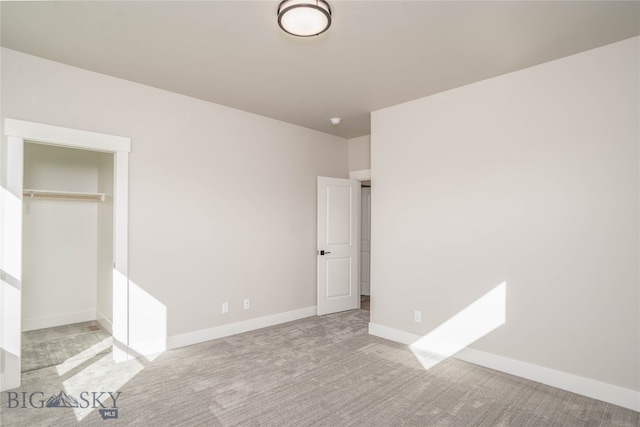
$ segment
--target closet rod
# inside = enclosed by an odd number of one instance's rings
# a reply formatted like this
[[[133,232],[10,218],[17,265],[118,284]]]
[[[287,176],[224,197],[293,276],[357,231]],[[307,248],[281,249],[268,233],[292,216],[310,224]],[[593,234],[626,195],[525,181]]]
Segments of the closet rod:
[[[78,192],[56,191],[26,189],[25,189],[23,191],[23,196],[30,198],[54,199],[83,201],[104,201],[106,195],[102,193],[84,193]]]

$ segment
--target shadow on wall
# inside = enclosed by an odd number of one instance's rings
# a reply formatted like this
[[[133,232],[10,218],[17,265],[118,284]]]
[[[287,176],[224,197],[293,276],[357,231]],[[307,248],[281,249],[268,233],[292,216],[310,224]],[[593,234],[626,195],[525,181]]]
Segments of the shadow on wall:
[[[480,338],[506,323],[506,293],[507,283],[503,282],[436,328],[428,334],[408,346],[425,369],[429,369],[463,349]]]

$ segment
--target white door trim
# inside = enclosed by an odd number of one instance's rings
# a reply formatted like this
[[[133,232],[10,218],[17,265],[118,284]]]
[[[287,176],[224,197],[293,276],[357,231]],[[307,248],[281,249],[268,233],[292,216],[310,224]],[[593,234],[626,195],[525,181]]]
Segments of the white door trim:
[[[6,118],[4,124],[4,135],[9,136],[13,136],[45,144],[113,153],[120,152],[130,152],[130,138],[123,137],[61,127],[32,122]]]
[[[24,142],[29,141],[43,144],[105,152],[114,154],[114,234],[113,315],[114,360],[120,361],[129,359],[128,344],[128,173],[128,154],[130,150],[130,142],[129,138],[6,118],[4,124],[1,154],[6,158],[0,162],[2,169],[2,202],[0,206],[0,226],[2,233],[2,244],[0,248],[0,256],[3,268],[7,257],[17,257],[17,275],[21,276],[21,237],[15,237],[11,230],[21,230],[21,218],[12,218],[9,204],[15,199],[21,208],[22,198],[22,179],[24,164],[22,160]],[[0,391],[18,387],[20,383],[20,337],[21,327],[20,310],[11,310],[10,304],[16,304],[16,298],[5,298],[7,292],[17,292],[17,302],[19,308],[21,289],[21,277],[9,278],[7,272],[3,270],[0,306],[0,346],[3,350],[10,349],[12,354],[17,355],[17,367],[7,358],[0,359],[0,370],[1,376]],[[18,185],[8,183],[14,177]],[[10,241],[9,234],[14,236]]]
[[[370,296],[370,259],[371,237],[371,187],[362,187],[361,190],[360,229],[360,294]]]
[[[361,170],[353,171],[349,172],[349,179],[353,179],[359,181],[368,181],[372,179],[371,176],[371,169],[363,169],[365,170]]]

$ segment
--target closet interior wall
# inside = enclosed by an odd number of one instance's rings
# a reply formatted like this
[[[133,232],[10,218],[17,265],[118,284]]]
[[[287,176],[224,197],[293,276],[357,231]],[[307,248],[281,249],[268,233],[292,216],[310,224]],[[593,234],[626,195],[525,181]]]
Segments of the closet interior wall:
[[[109,331],[112,319],[113,214],[113,154],[30,143],[26,143],[24,154],[24,189],[68,192],[105,193],[104,201],[82,201],[63,199],[43,199],[24,196],[22,330],[26,331],[98,319]]]

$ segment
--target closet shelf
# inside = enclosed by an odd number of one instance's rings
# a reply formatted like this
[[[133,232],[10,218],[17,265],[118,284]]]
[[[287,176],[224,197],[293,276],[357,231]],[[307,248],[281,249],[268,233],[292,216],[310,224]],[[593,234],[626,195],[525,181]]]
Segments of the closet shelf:
[[[30,198],[53,199],[71,200],[80,201],[105,201],[105,193],[92,193],[78,192],[58,191],[40,190],[30,189],[23,189],[23,196]]]

